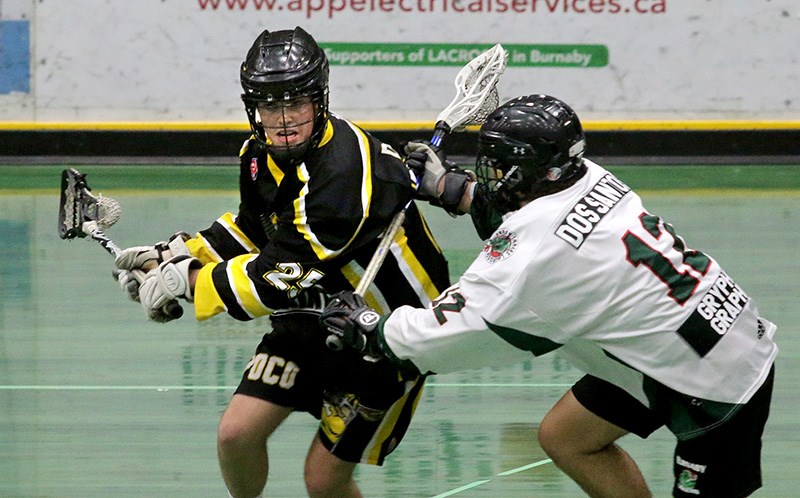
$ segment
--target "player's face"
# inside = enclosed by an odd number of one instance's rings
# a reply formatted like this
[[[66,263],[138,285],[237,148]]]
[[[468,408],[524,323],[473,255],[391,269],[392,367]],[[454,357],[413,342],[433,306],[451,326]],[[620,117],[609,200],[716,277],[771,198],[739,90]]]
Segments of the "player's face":
[[[315,106],[309,97],[300,97],[295,99],[271,103],[259,103],[257,109],[264,129],[266,133],[268,142],[277,147],[293,147],[301,144],[309,140],[313,132],[315,112]]]
[[[484,185],[488,192],[495,192],[498,187],[498,183],[503,179],[504,175],[498,160],[485,156],[479,156],[476,165],[476,172],[479,182]]]
[[[517,166],[508,167],[507,165],[503,165],[500,160],[483,155],[479,155],[476,166],[475,172],[477,176],[477,181],[480,187],[484,189],[495,208],[504,213],[515,210],[524,205],[522,196],[511,189],[519,180],[515,181]],[[504,169],[509,170],[504,173]]]

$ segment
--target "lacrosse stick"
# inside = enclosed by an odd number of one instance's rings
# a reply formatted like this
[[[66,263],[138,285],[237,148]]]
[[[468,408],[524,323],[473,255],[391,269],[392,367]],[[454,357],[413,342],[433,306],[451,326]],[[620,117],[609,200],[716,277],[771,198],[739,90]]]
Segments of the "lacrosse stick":
[[[448,134],[472,124],[482,123],[490,113],[496,109],[499,103],[497,83],[507,64],[507,53],[499,43],[488,50],[480,54],[464,66],[455,77],[456,95],[447,107],[438,114],[430,147],[436,152],[440,150],[444,139]],[[362,296],[374,279],[386,256],[393,239],[404,220],[407,205],[393,219],[386,231],[362,278],[354,292]]]
[[[462,129],[469,125],[482,123],[490,113],[496,109],[499,103],[497,83],[506,66],[508,54],[500,44],[496,44],[467,63],[458,73],[455,78],[456,95],[450,103],[437,117],[431,142],[431,147],[436,153],[440,150],[444,139],[450,132]],[[388,253],[394,237],[404,222],[405,213],[410,202],[395,215],[384,233],[378,246],[354,292],[363,297],[367,289],[376,276]],[[341,340],[334,335],[329,335],[326,341],[329,347],[336,349],[342,349]]]
[[[118,221],[121,215],[121,206],[116,200],[102,195],[94,196],[86,182],[86,175],[79,172],[74,168],[64,169],[62,175],[58,224],[58,232],[61,239],[72,239],[89,237],[100,244],[107,252],[116,257],[122,250],[103,232]],[[163,311],[171,317],[176,318],[182,316],[183,310],[177,301],[172,301],[164,305]],[[140,284],[144,281],[145,272],[138,270],[132,270],[133,275]]]

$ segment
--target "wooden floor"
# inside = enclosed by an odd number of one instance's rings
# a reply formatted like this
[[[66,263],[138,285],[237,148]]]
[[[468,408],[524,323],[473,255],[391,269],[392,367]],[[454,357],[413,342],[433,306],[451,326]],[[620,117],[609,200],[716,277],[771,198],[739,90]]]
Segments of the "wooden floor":
[[[65,242],[56,236],[56,191],[0,192],[0,497],[226,497],[216,461],[215,427],[245,364],[264,330],[263,320],[242,324],[222,316],[199,324],[190,315],[167,325],[147,323],[139,306],[128,301],[110,277],[111,258],[99,245],[83,240]],[[534,362],[431,378],[408,436],[383,467],[360,467],[357,478],[366,497],[581,497],[580,490],[549,461],[536,442],[537,423],[580,373],[553,353]],[[778,324],[779,355],[773,408],[764,439],[763,466],[765,485],[755,497],[800,497],[800,241],[800,190],[760,192],[724,191],[714,192],[643,191],[648,209],[672,222],[689,245],[713,254],[759,304],[762,314]],[[122,246],[151,243],[179,230],[195,231],[237,204],[235,192],[161,192],[111,191],[124,208],[122,220],[108,232]],[[270,443],[272,473],[265,496],[304,497],[302,464],[317,423],[308,415],[292,416]],[[656,497],[670,496],[673,437],[663,429],[644,441],[629,435],[621,444],[635,457]],[[426,209],[457,274],[481,248],[466,219],[456,220]]]

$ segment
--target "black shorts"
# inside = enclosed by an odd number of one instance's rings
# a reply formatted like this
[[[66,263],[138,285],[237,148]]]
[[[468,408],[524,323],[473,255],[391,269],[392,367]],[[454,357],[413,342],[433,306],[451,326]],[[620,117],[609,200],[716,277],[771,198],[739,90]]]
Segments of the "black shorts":
[[[396,368],[385,360],[374,363],[365,361],[358,355],[332,351],[325,344],[326,335],[319,326],[319,314],[311,311],[279,312],[271,316],[272,330],[264,335],[245,371],[236,392],[308,413],[320,420],[319,435],[322,442],[331,452],[342,460],[358,463],[382,464],[384,459],[399,443],[406,432],[424,384],[422,377],[410,380],[401,379]]]
[[[744,405],[728,420],[719,426],[700,436],[678,442],[675,453],[674,464],[675,487],[673,491],[675,497],[716,497],[735,498],[748,496],[762,486],[761,463],[761,452],[763,431],[768,418],[774,380],[774,365],[769,375],[764,383],[748,402]]]
[[[591,412],[607,421],[612,423],[625,430],[646,439],[651,433],[665,424],[664,420],[646,406],[622,389],[602,379],[587,374],[577,381],[572,387],[572,391],[578,401]]]
[[[722,424],[698,436],[677,442],[673,460],[674,487],[673,497],[717,497],[734,498],[748,496],[762,486],[761,467],[761,438],[768,417],[774,379],[774,365],[768,377],[751,399]],[[591,412],[624,429],[645,438],[665,423],[664,417],[657,414],[620,388],[598,378],[586,375],[571,388],[579,402]]]

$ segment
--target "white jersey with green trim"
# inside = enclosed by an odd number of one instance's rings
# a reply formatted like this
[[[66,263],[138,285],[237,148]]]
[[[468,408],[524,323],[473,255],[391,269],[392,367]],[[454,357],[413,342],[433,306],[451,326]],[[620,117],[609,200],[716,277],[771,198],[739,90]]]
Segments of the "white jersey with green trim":
[[[557,349],[580,369],[618,385],[651,407],[658,396],[689,397],[729,404],[744,404],[766,379],[778,349],[773,340],[775,325],[760,316],[752,298],[722,270],[714,258],[688,247],[668,223],[646,211],[639,196],[604,168],[587,160],[588,172],[571,188],[534,200],[506,218],[462,277],[427,309],[399,308],[383,323],[382,338],[399,359],[410,360],[423,372],[443,373],[487,366],[503,366]]]

